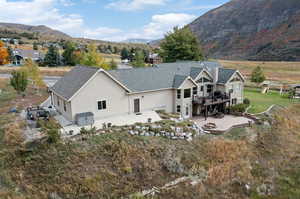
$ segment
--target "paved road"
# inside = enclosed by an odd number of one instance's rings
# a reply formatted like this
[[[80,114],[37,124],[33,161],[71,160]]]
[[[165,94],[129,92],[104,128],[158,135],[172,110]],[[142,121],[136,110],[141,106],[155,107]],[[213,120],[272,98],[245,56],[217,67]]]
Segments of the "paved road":
[[[50,87],[54,85],[61,77],[59,76],[45,76],[43,77],[44,81],[48,87]],[[0,78],[9,78],[12,76],[9,74],[0,74]]]

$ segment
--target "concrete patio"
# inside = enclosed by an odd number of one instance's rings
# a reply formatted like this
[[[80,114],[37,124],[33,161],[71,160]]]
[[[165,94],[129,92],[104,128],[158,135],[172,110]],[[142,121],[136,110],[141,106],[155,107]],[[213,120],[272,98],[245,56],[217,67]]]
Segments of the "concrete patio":
[[[107,118],[99,120],[96,119],[95,123],[94,123],[93,127],[95,127],[98,129],[102,129],[105,122],[106,126],[109,122],[110,123],[115,126],[134,125],[132,124],[139,123],[147,123],[149,118],[151,118],[151,122],[156,122],[162,120],[158,114],[154,111],[149,111],[136,115],[138,114],[130,114],[112,117]],[[60,130],[62,130],[63,136],[67,137],[79,134],[82,127],[74,124],[72,125],[65,126]],[[87,130],[91,128],[90,124],[89,126],[84,126]],[[70,131],[72,131],[72,135],[68,135]]]
[[[215,123],[217,128],[213,129],[210,130],[213,131],[225,132],[229,130],[233,127],[236,126],[245,125],[249,124],[249,122],[253,123],[253,121],[252,120],[245,117],[242,117],[230,115],[225,115],[225,117],[221,119],[210,117],[208,117],[206,121],[204,117],[196,117],[192,119],[198,126],[202,127],[207,124],[210,123]]]

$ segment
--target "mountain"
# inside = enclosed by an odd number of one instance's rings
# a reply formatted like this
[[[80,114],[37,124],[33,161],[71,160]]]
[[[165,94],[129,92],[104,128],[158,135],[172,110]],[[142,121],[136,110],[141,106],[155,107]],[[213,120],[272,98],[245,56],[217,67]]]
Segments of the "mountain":
[[[151,40],[145,39],[131,38],[129,39],[125,39],[127,40],[122,41],[122,43],[135,43],[146,44],[150,42],[151,42]]]
[[[228,59],[278,61],[293,61],[300,60],[300,4],[299,0],[232,0],[222,6],[212,10],[192,22],[189,26],[197,36],[201,42],[205,53],[211,58]]]
[[[23,34],[23,35],[34,34],[34,37],[44,40],[56,40],[63,39],[67,40],[72,38],[70,36],[60,31],[54,30],[48,27],[43,25],[35,26],[21,24],[7,23],[0,23],[0,31],[3,35],[3,32],[5,32],[12,35],[14,34],[18,34],[22,36],[22,32]]]

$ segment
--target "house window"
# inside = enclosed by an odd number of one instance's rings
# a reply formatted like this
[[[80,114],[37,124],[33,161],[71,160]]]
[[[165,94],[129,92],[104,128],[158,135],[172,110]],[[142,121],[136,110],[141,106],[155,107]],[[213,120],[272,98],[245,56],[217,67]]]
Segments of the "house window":
[[[201,86],[200,89],[201,92],[205,91],[204,90],[204,86]]]
[[[193,95],[197,95],[198,92],[197,91],[198,88],[197,87],[193,87]]]
[[[98,110],[105,110],[107,108],[106,105],[106,100],[102,100],[104,101],[98,101]]]
[[[66,112],[67,111],[66,104],[66,103],[65,100],[63,106],[64,104],[64,111]]]
[[[177,90],[177,99],[180,99],[181,97],[181,90]]]
[[[207,85],[207,93],[211,93],[213,90],[213,85]]]
[[[236,105],[237,103],[237,99],[235,98],[233,99],[232,100],[232,105]]]
[[[60,106],[60,101],[58,95],[57,98],[57,105]]]
[[[177,113],[181,113],[181,106],[179,105],[177,105],[177,111],[176,109]]]
[[[184,89],[184,98],[190,98],[191,96],[191,89]]]

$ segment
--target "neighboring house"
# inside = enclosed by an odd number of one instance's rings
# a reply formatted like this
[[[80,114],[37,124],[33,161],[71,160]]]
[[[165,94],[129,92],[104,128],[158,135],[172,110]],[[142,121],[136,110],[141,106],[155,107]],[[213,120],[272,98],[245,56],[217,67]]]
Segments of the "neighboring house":
[[[225,107],[243,102],[243,97],[244,79],[239,71],[231,69],[224,69],[218,62],[177,62],[173,63],[160,64],[153,67],[114,70],[108,71],[98,68],[79,66],[76,67],[68,73],[51,88],[51,92],[52,102],[58,111],[66,118],[71,121],[76,122],[77,115],[84,113],[92,113],[96,120],[126,114],[140,113],[151,110],[163,110],[169,113],[179,113],[182,117],[187,118],[198,115],[205,115],[218,109],[218,111],[224,111]]]
[[[155,53],[154,54],[150,54],[147,59],[148,63],[153,64],[158,64],[162,63],[162,58],[158,55],[160,54]]]
[[[30,58],[31,59],[34,61],[39,62],[43,61],[44,55],[38,51],[34,50],[18,49],[14,49],[13,52],[13,64],[17,66],[19,65],[23,65],[25,60]]]

